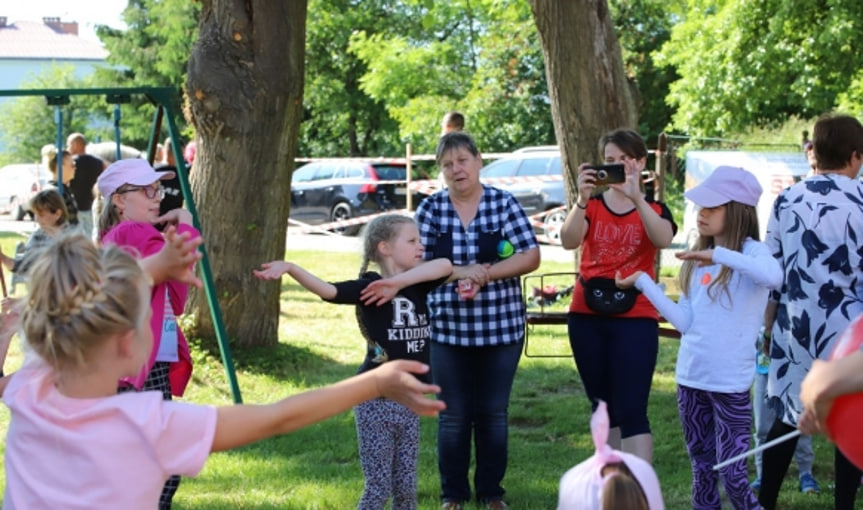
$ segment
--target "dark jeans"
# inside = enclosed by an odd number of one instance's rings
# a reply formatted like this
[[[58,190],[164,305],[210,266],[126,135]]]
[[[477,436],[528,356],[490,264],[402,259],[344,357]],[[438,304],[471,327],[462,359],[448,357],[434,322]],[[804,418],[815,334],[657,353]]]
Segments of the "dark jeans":
[[[505,494],[501,484],[507,465],[508,406],[512,385],[522,349],[522,343],[502,346],[468,347],[446,345],[434,342],[431,346],[430,359],[434,381],[441,387],[440,399],[446,403],[446,408],[439,416],[438,441],[439,471],[441,476],[442,498],[446,500],[469,501],[471,496],[468,474],[471,454],[471,441],[473,433],[476,453],[476,466],[474,481],[477,499],[481,501],[500,499]]]
[[[600,399],[607,403],[611,427],[620,427],[622,438],[651,433],[647,412],[648,400],[658,353],[658,325],[656,320],[644,318],[625,318],[603,317],[594,315],[570,313],[568,317],[568,331],[575,362],[586,393],[595,411]]]

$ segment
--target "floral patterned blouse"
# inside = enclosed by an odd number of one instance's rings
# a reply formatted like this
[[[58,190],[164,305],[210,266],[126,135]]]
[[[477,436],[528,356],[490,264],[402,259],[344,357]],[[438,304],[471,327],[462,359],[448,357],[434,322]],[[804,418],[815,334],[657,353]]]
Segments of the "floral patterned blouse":
[[[766,243],[783,268],[784,282],[780,292],[773,294],[778,306],[772,333],[771,361],[768,382],[768,396],[779,401],[782,421],[795,427],[803,407],[799,398],[801,383],[815,359],[827,359],[838,338],[851,321],[863,312],[863,182],[838,174],[813,176],[782,191],[775,201],[767,229]]]

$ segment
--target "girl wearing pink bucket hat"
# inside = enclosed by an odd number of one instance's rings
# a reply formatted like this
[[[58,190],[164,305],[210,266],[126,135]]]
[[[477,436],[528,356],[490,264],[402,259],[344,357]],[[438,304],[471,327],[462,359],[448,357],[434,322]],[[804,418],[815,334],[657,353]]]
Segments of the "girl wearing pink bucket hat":
[[[174,209],[160,217],[160,203],[165,193],[159,181],[174,177],[174,171],[156,172],[145,159],[121,159],[111,164],[98,178],[97,185],[102,196],[103,207],[99,219],[99,235],[102,245],[111,244],[129,248],[144,258],[159,251],[165,243],[163,235],[154,225],[159,224],[175,225],[177,234],[189,231],[190,239],[201,237],[194,225],[190,212],[184,209]],[[186,340],[175,319],[183,313],[188,292],[188,285],[177,281],[153,281],[150,324],[153,334],[153,345],[147,362],[137,376],[120,381],[119,391],[157,390],[161,392],[164,400],[171,400],[172,396],[182,396],[192,373],[192,361]],[[160,508],[169,508],[180,481],[180,476],[172,476],[165,484],[160,500]]]
[[[718,484],[721,477],[728,499],[736,510],[761,508],[748,483],[745,458],[715,471],[713,465],[748,451],[752,424],[750,392],[755,370],[755,342],[758,337],[770,290],[779,288],[783,280],[780,265],[766,245],[758,241],[759,232],[756,206],[763,190],[753,174],[741,168],[720,166],[702,183],[684,194],[700,208],[698,215],[699,238],[691,250],[676,255],[684,261],[680,274],[681,297],[675,304],[648,275],[638,271],[624,278],[618,271],[615,283],[621,288],[637,287],[682,334],[676,367],[677,396],[679,411],[693,475],[691,502],[694,509],[719,508],[721,504]]]

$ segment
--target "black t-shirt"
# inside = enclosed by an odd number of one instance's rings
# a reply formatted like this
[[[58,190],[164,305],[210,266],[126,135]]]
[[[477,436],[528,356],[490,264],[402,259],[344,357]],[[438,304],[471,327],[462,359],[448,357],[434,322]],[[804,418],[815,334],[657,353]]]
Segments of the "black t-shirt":
[[[155,171],[171,171],[175,172],[174,178],[161,180],[161,184],[165,191],[165,195],[160,204],[160,216],[174,209],[182,208],[184,204],[184,200],[176,167],[165,164],[160,164],[155,167]]]
[[[69,182],[69,186],[74,194],[77,204],[78,210],[83,211],[91,211],[94,199],[93,188],[96,183],[99,176],[104,168],[103,160],[97,157],[87,154],[81,154],[73,157],[76,170],[74,179]]]
[[[367,351],[365,359],[358,371],[360,373],[370,370],[389,360],[400,359],[410,359],[429,364],[430,325],[426,297],[431,290],[445,282],[446,278],[428,282],[422,282],[402,289],[393,300],[380,306],[375,305],[367,306],[360,301],[360,293],[371,282],[382,278],[377,272],[366,272],[359,279],[334,283],[337,290],[336,297],[328,301],[338,304],[356,304],[360,313],[359,318],[367,343]],[[424,382],[431,382],[431,373],[416,376]]]

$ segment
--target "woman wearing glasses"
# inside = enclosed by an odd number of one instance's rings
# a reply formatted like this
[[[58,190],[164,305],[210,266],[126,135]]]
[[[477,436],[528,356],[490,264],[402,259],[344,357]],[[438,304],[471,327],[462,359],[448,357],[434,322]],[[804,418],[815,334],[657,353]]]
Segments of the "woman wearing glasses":
[[[99,238],[101,243],[129,247],[141,258],[159,252],[166,241],[154,225],[165,224],[174,225],[179,235],[187,231],[192,239],[201,234],[194,228],[191,214],[186,209],[174,209],[160,217],[160,203],[165,194],[160,181],[174,177],[174,171],[157,172],[144,159],[124,159],[111,164],[99,177],[97,183],[103,206],[99,219]],[[192,365],[188,345],[177,324],[176,316],[183,312],[188,292],[187,285],[176,281],[154,278],[151,297],[153,344],[147,363],[137,377],[119,381],[119,391],[159,390],[165,400],[171,400],[172,396],[182,396],[191,375]],[[160,508],[170,508],[171,502],[179,484],[179,476],[172,476],[164,486],[160,500]]]

